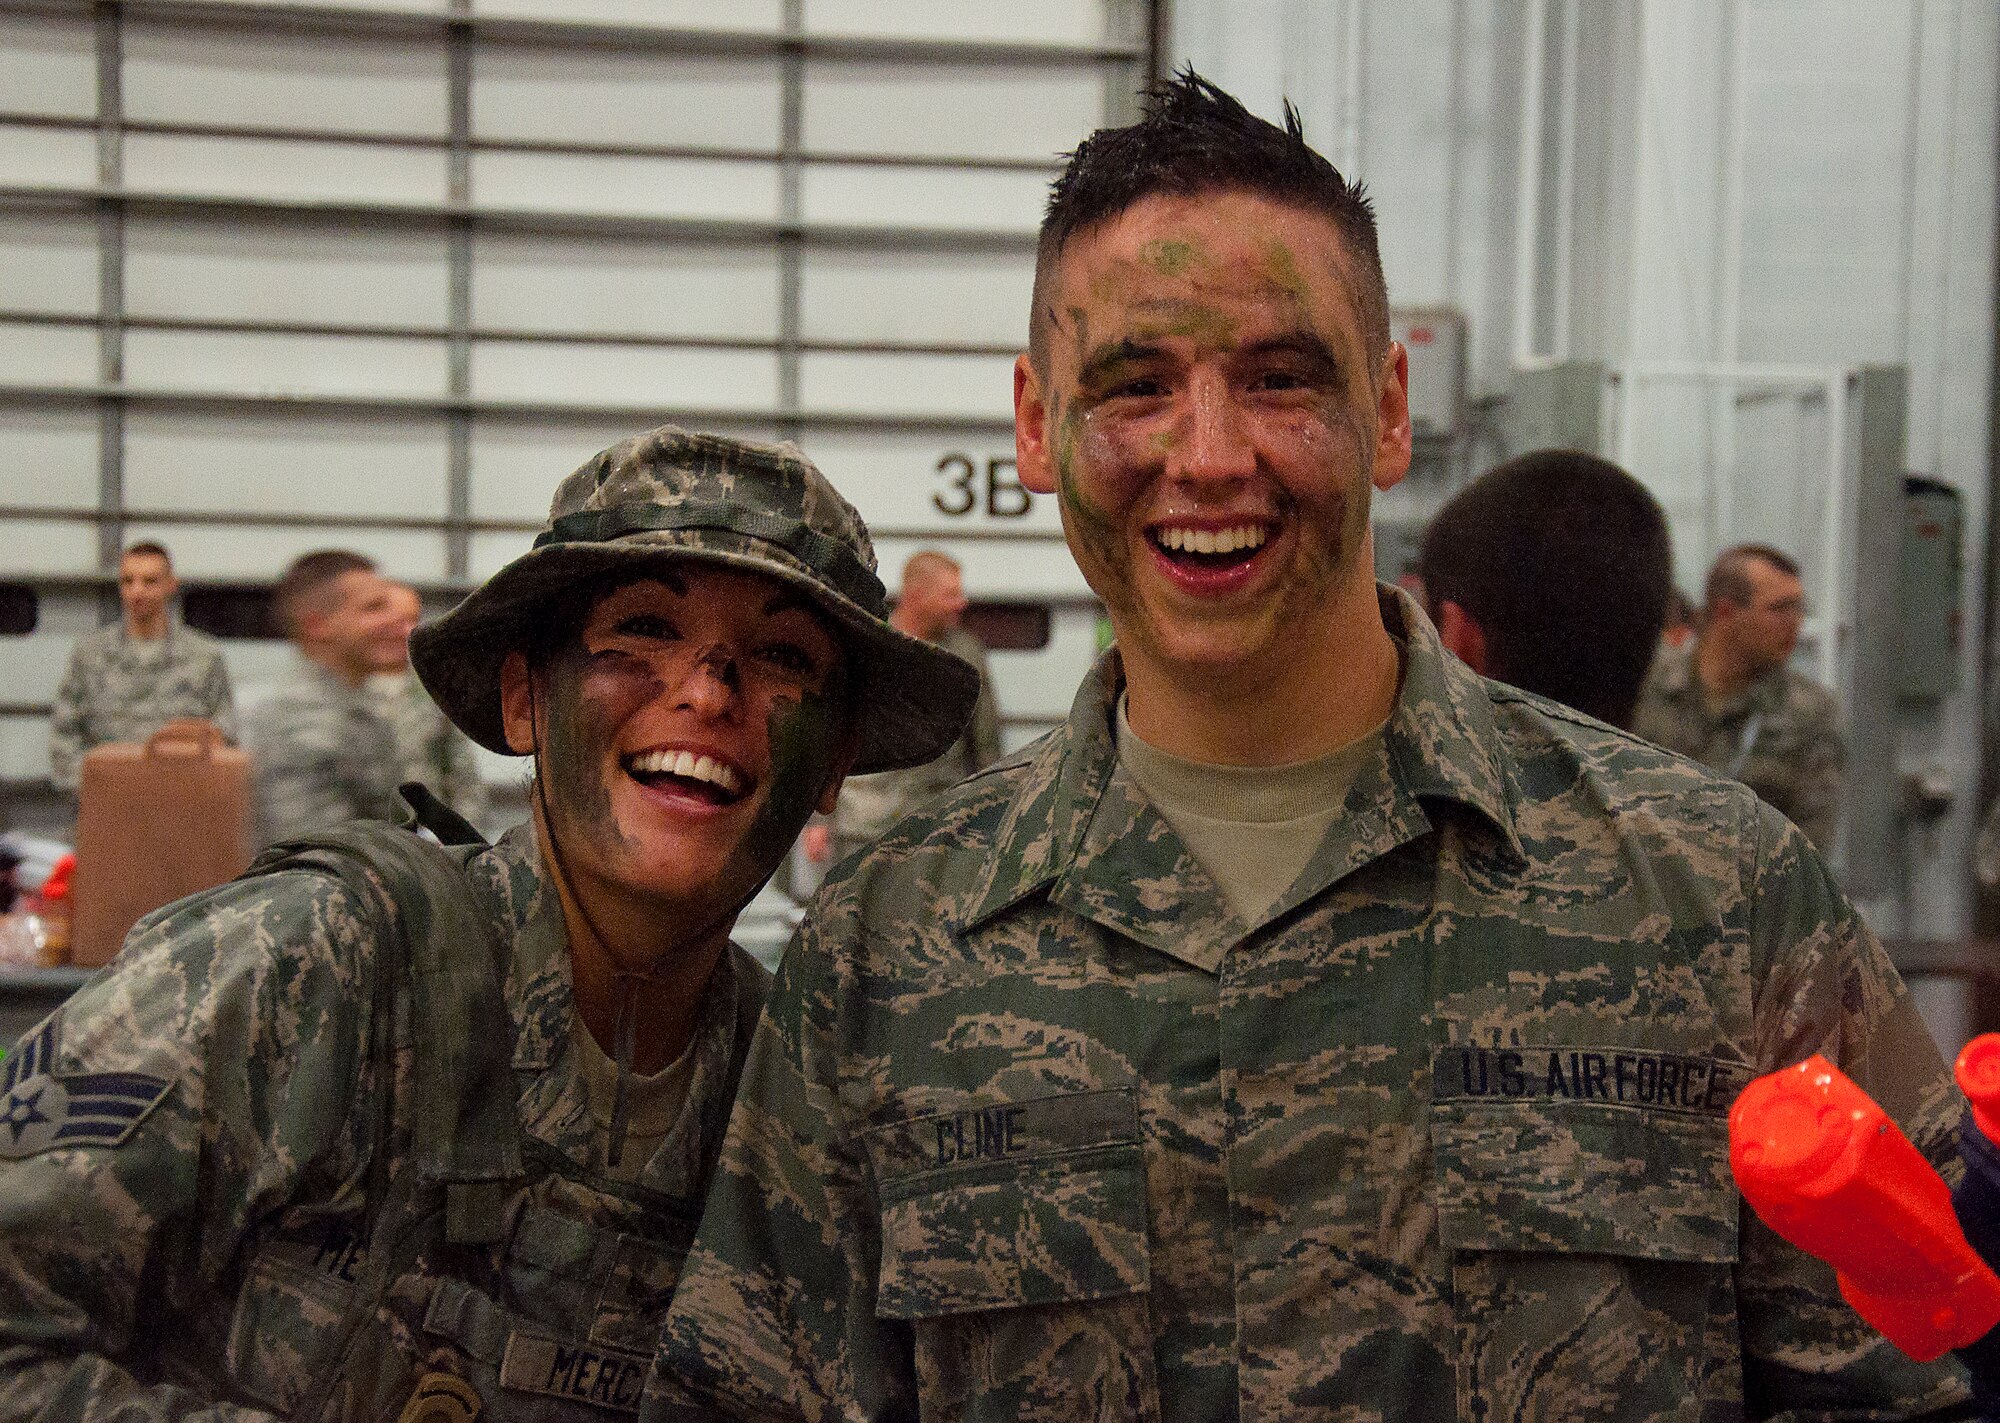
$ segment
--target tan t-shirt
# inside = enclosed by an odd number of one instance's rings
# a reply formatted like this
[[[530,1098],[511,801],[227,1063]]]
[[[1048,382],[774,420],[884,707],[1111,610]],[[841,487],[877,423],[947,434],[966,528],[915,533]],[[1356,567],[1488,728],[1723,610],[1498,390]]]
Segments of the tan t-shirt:
[[[693,1043],[679,1058],[653,1075],[632,1075],[627,1084],[626,1133],[619,1164],[608,1173],[620,1181],[635,1181],[685,1111],[695,1056]],[[616,1089],[617,1065],[592,1036],[580,1016],[572,1015],[572,1034],[578,1055],[579,1071],[588,1094],[590,1112],[602,1138],[608,1140]]]
[[[1221,766],[1186,760],[1144,742],[1132,731],[1121,696],[1117,715],[1119,762],[1217,884],[1231,908],[1247,927],[1257,927],[1307,865],[1342,806],[1361,768],[1378,753],[1386,721],[1350,744],[1310,761],[1270,767]]]

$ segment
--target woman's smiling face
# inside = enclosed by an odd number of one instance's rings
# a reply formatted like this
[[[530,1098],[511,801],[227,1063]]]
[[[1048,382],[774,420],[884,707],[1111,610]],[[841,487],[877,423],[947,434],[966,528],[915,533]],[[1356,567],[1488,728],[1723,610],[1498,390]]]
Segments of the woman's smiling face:
[[[536,667],[512,653],[503,674],[503,709],[510,746],[536,755],[547,828],[559,847],[562,871],[585,900],[641,901],[686,917],[690,930],[732,913],[769,877],[815,805],[830,806],[849,753],[843,692],[846,669],[842,644],[808,598],[763,575],[690,560],[673,563],[601,596],[584,617],[579,635]]]

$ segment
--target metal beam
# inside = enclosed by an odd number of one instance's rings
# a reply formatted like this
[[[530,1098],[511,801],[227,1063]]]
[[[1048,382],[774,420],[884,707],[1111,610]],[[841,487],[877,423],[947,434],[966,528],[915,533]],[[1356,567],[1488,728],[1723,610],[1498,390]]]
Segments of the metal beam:
[[[126,119],[124,132],[156,136],[335,144],[358,147],[430,151],[449,150],[455,145],[451,135],[381,133],[288,126],[192,123]],[[471,136],[466,142],[471,152],[570,157],[626,157],[772,163],[783,157],[783,149],[490,138]],[[795,156],[806,165],[932,168],[956,171],[1030,172],[1055,176],[1063,165],[1052,159],[806,150],[798,148]],[[96,127],[95,120],[0,110],[0,126],[65,131],[89,131]]]
[[[136,190],[114,186],[0,184],[0,204],[63,205],[89,210],[103,204],[122,204],[127,211],[164,214],[267,215],[407,228],[412,225],[436,227],[464,221],[486,230],[542,234],[641,237],[671,242],[767,245],[789,235],[805,245],[833,248],[961,252],[990,251],[1033,252],[1034,231],[684,218],[630,214],[594,214],[461,204],[321,199],[280,199],[227,194]]]
[[[453,336],[451,325],[410,325],[134,316],[126,313],[124,329],[227,334],[333,336],[443,341]],[[771,351],[778,349],[778,338],[683,335],[646,332],[593,332],[484,327],[473,325],[465,333],[476,342],[714,350]],[[811,353],[1013,357],[1025,349],[1025,335],[1017,342],[933,342],[799,338],[794,344],[800,352]],[[99,320],[95,315],[0,308],[0,324],[34,325],[73,328],[94,328]]]
[[[1009,64],[1072,67],[1146,58],[1138,45],[936,39],[691,28],[605,22],[475,15],[468,20],[471,33],[483,42],[521,47],[610,48],[705,56],[771,56],[792,52],[839,62],[988,65]],[[249,3],[245,0],[103,0],[111,7],[139,20],[240,30],[328,32],[398,36],[431,36],[446,32],[456,16],[379,10],[331,4]],[[85,15],[94,8],[85,0],[9,0],[10,11],[56,15]]]
[[[197,410],[322,411],[408,417],[438,416],[461,412],[478,417],[543,422],[669,422],[740,429],[770,427],[776,416],[768,407],[755,409],[612,403],[533,402],[374,394],[232,392],[213,390],[175,390],[108,385],[56,385],[0,384],[0,407],[121,401],[128,407]],[[1011,434],[1015,426],[1010,414],[892,413],[805,409],[796,413],[801,428],[922,432]]]

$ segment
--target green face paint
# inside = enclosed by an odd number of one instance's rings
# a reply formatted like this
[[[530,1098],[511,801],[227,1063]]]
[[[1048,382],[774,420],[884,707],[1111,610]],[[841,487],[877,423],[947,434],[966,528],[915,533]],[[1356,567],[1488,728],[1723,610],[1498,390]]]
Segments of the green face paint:
[[[1290,247],[1281,241],[1273,240],[1265,245],[1266,274],[1272,282],[1283,290],[1296,302],[1302,305],[1309,301],[1312,288]]]
[[[1086,548],[1095,560],[1115,568],[1124,566],[1125,558],[1115,521],[1086,495],[1077,474],[1077,458],[1085,413],[1073,402],[1065,402],[1058,395],[1051,400],[1050,419],[1056,430],[1055,447],[1058,497],[1065,514],[1065,522],[1080,551]]]
[[[1165,319],[1144,323],[1135,330],[1133,339],[1142,344],[1150,344],[1166,337],[1189,339],[1204,347],[1217,348],[1234,344],[1240,329],[1240,321],[1218,309],[1197,303],[1175,303]]]
[[[1140,251],[1141,260],[1157,272],[1169,276],[1181,276],[1193,265],[1200,253],[1193,243],[1181,239],[1161,238],[1144,243]]]
[[[631,842],[616,821],[606,769],[617,764],[610,741],[625,712],[660,694],[662,687],[652,670],[641,661],[617,652],[592,653],[580,645],[562,651],[550,664],[546,681],[545,742],[539,749],[537,774],[543,776],[552,811],[590,839],[631,847]]]
[[[784,698],[774,701],[765,719],[770,750],[765,799],[750,827],[736,846],[723,873],[733,894],[740,885],[743,896],[754,892],[774,872],[812,814],[838,754],[843,729],[832,696],[806,692],[797,700]]]

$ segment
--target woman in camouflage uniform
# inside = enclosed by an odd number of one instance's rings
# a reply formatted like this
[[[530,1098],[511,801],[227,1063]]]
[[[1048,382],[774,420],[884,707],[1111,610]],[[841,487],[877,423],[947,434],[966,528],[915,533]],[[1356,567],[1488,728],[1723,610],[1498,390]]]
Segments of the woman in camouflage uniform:
[[[247,878],[163,910],[138,926],[117,962],[15,1049],[0,1081],[0,1417],[422,1419],[591,1418],[636,1408],[646,1363],[698,1214],[767,976],[727,935],[815,805],[829,809],[844,773],[921,764],[952,744],[978,691],[970,667],[890,627],[860,518],[798,451],[662,429],[608,449],[563,483],[537,545],[413,640],[413,665],[448,717],[485,748],[533,756],[532,819],[494,844],[439,850],[396,828],[356,826],[287,850]]]

